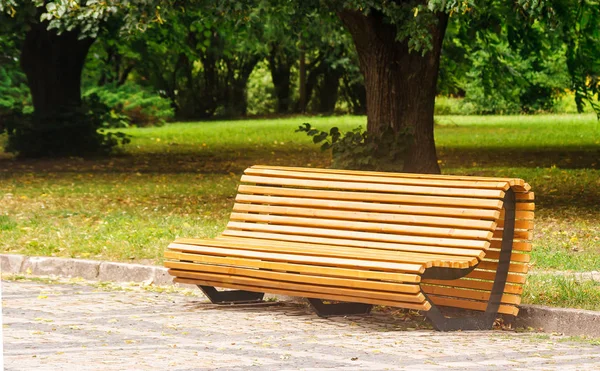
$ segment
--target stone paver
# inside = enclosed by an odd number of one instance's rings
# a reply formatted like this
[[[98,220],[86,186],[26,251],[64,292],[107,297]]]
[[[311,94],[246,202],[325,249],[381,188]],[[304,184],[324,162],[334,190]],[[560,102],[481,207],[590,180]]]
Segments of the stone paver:
[[[586,342],[575,342],[556,336],[498,331],[441,333],[422,329],[412,329],[418,324],[390,314],[381,313],[366,317],[320,319],[303,307],[294,304],[268,303],[262,306],[216,307],[200,296],[187,296],[180,293],[160,293],[141,290],[102,291],[90,285],[3,281],[4,358],[6,370],[199,370],[317,370],[321,369],[364,370],[600,370],[600,347]]]

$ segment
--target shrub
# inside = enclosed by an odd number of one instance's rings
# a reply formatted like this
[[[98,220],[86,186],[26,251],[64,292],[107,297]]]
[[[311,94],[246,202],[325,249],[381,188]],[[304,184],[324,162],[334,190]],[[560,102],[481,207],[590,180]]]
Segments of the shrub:
[[[332,150],[332,167],[346,169],[369,170],[401,170],[411,134],[406,130],[394,131],[389,125],[386,130],[378,134],[373,134],[363,130],[360,126],[344,134],[336,127],[331,128],[329,132],[322,131],[315,129],[308,123],[303,123],[295,132],[303,132],[312,137],[315,144],[322,143],[321,150]]]
[[[123,145],[130,142],[129,136],[122,133],[105,131],[106,127],[116,126],[115,122],[121,122],[122,118],[114,115],[106,105],[102,103],[97,95],[91,95],[86,98],[81,106],[71,109],[58,109],[47,116],[43,116],[25,112],[21,107],[15,106],[10,113],[2,116],[0,120],[8,135],[8,142],[5,150],[27,158],[44,157],[90,156],[106,154],[119,144]]]
[[[266,62],[262,61],[257,64],[249,78],[247,88],[248,104],[247,113],[251,115],[263,115],[275,112],[277,104],[275,96],[275,92],[270,71]]]
[[[94,94],[98,96],[101,102],[107,106],[114,116],[126,116],[130,124],[138,126],[142,126],[159,125],[172,119],[174,115],[173,109],[169,100],[164,98],[157,94],[145,89],[137,84],[129,83],[120,86],[108,85],[89,88],[84,94],[84,98]]]

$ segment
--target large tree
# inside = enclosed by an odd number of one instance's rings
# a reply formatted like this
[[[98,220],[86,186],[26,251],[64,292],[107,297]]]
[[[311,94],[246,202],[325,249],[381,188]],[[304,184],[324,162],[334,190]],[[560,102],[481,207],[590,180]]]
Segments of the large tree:
[[[107,150],[115,143],[114,137],[102,135],[98,131],[100,123],[92,108],[83,106],[81,96],[81,76],[88,51],[107,22],[116,17],[122,18],[122,31],[135,30],[137,25],[160,20],[155,13],[155,5],[143,0],[131,1],[127,0],[106,2],[99,2],[95,0],[79,1],[57,0],[35,0],[18,2],[14,0],[0,0],[0,34],[19,33],[25,35],[20,47],[20,65],[27,78],[34,109],[33,115],[14,125],[9,140],[8,148],[25,156],[60,156],[94,154]]]

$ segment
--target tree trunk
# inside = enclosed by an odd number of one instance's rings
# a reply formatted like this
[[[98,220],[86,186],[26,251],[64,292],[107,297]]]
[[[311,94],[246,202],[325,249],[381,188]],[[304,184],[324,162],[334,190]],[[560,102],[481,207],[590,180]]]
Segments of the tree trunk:
[[[21,66],[27,77],[29,87],[31,92],[35,117],[45,117],[52,116],[58,112],[62,113],[72,111],[81,106],[81,76],[87,54],[95,39],[86,38],[82,40],[78,40],[78,32],[72,31],[58,35],[52,30],[46,30],[47,24],[32,24],[26,35],[21,54]]]
[[[299,62],[299,97],[298,108],[299,106],[298,112],[302,113],[306,112],[308,98],[307,100],[306,78],[307,80],[306,65],[306,55],[302,45],[301,46]]]
[[[334,112],[335,108],[338,98],[338,93],[341,74],[339,70],[328,68],[326,72],[324,73],[322,83],[319,90],[319,104],[318,111],[319,113],[330,114]]]
[[[93,155],[105,152],[115,143],[97,132],[101,119],[90,115],[82,109],[81,88],[81,76],[87,53],[94,40],[87,38],[79,41],[77,31],[66,32],[58,36],[54,30],[46,30],[47,23],[29,24],[22,48],[20,62],[27,79],[34,108],[33,116],[25,118],[10,136],[6,151],[16,152],[22,157],[51,157]]]
[[[448,17],[444,12],[436,14],[437,24],[431,27],[432,48],[423,55],[419,51],[409,52],[408,40],[396,41],[397,28],[393,25],[385,22],[382,15],[373,11],[367,16],[361,13],[352,11],[343,11],[338,14],[353,38],[359,59],[361,70],[364,76],[367,96],[367,115],[368,121],[367,130],[372,133],[382,133],[390,125],[395,131],[407,130],[411,133],[403,168],[405,172],[440,173],[434,139],[434,107],[440,55]]]
[[[291,68],[296,59],[286,55],[286,51],[278,47],[271,47],[268,57],[268,63],[274,85],[277,101],[277,113],[285,113],[289,112],[291,105]]]

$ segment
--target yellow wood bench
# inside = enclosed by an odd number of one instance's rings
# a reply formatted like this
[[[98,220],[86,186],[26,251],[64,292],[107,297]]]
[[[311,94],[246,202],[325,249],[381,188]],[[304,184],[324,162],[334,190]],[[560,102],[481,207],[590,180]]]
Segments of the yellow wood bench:
[[[170,244],[165,255],[165,265],[178,282],[198,285],[214,303],[228,303],[261,301],[264,292],[306,297],[320,316],[368,313],[373,304],[423,310],[437,330],[474,329],[490,329],[498,313],[516,315],[528,267],[533,225],[534,198],[529,185],[521,179],[413,174],[264,166],[253,166],[244,172],[227,229],[216,239],[178,239]],[[439,307],[454,307],[486,312],[480,315],[446,318]],[[233,291],[217,291],[214,287],[237,289]],[[323,300],[341,302],[327,305]]]

